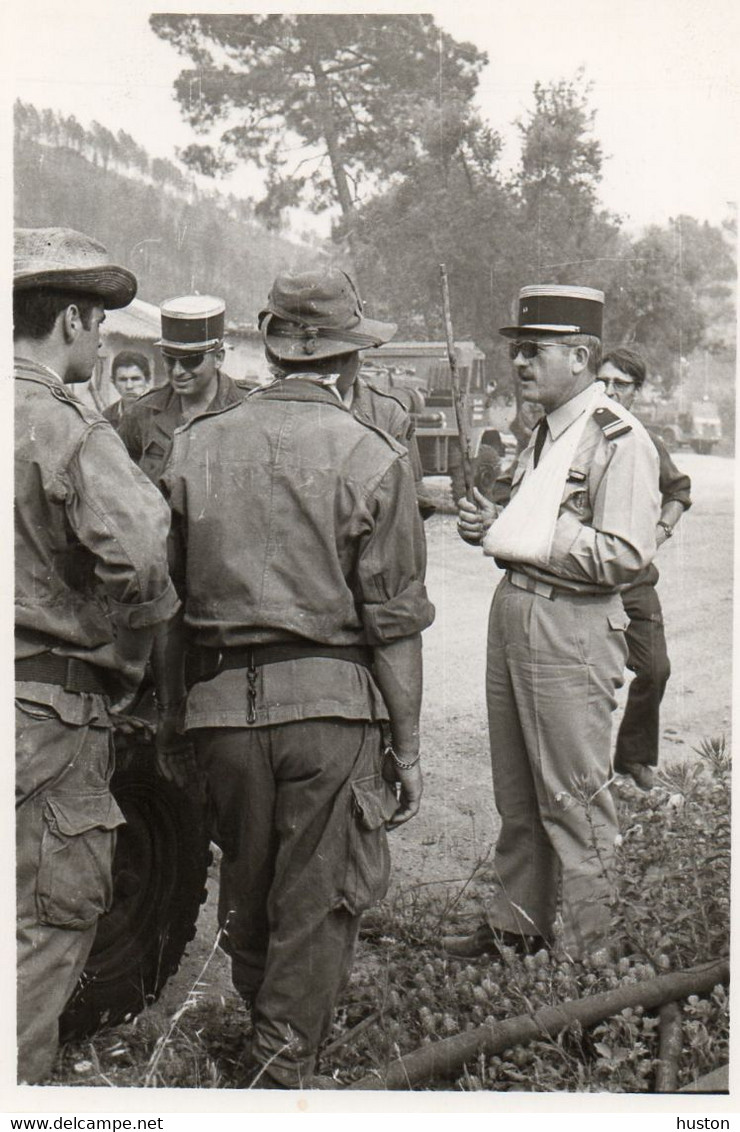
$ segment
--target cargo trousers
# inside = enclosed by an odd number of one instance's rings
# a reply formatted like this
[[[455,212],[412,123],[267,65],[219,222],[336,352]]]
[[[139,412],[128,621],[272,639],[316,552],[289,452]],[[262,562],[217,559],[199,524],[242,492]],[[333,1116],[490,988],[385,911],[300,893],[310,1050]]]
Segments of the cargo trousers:
[[[391,865],[384,822],[396,811],[395,792],[382,776],[382,739],[380,723],[332,718],[308,719],[254,728],[203,728],[189,731],[208,785],[212,838],[222,851],[219,897],[220,946],[231,956],[233,986],[253,1010],[252,1060],[265,1068],[268,1081],[290,1088],[299,1086],[314,1074],[318,1047],[329,1032],[334,1006],[349,975],[362,911],[384,897]]]
[[[98,917],[109,908],[112,897],[112,864],[116,828],[125,821],[108,788],[113,766],[111,728],[101,724],[100,713],[91,709],[89,721],[75,724],[63,721],[51,705],[17,696],[16,703],[16,855],[18,1080],[23,1083],[38,1083],[50,1073],[58,1047],[58,1020],[83,970],[93,944]],[[85,703],[99,698],[81,695],[79,717],[85,718]]]
[[[618,733],[614,761],[616,772],[624,773],[627,761],[653,767],[658,765],[660,728],[660,707],[670,673],[662,611],[655,584],[643,583],[622,590],[621,598],[629,620],[626,636],[629,651],[627,666],[635,675],[629,686],[626,705]]]
[[[611,719],[627,656],[625,633],[627,618],[618,594],[587,596],[558,591],[553,599],[518,588],[505,577],[496,589],[490,614],[486,681],[494,793],[501,824],[495,852],[493,892],[486,909],[489,925],[495,930],[551,937],[560,897],[563,946],[574,958],[601,947],[608,939],[617,817],[609,786],[611,775],[610,743]]]

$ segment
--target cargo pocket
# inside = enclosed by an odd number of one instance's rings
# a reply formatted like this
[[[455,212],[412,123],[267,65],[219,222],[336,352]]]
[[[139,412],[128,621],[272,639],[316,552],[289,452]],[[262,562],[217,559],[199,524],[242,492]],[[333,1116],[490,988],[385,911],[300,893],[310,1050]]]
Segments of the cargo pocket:
[[[390,873],[390,861],[385,822],[391,818],[398,805],[394,791],[380,773],[355,780],[351,785],[351,807],[347,866],[342,903],[350,913],[357,915],[382,899],[387,890]]]
[[[112,901],[112,865],[116,828],[125,822],[124,816],[112,796],[107,792],[92,794],[49,795],[45,803],[40,865],[37,884],[37,903],[40,921],[47,925],[82,931],[93,926],[100,915],[108,910]]]

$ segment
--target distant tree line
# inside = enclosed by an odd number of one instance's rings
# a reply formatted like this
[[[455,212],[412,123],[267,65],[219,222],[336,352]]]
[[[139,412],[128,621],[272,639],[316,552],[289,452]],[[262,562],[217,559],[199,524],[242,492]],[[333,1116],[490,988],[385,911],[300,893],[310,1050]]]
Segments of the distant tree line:
[[[255,220],[253,201],[232,194],[206,193],[196,185],[195,179],[170,159],[153,157],[123,129],[115,133],[94,120],[86,129],[74,115],[65,115],[47,108],[40,111],[31,104],[16,99],[14,106],[14,135],[17,143],[32,142],[54,147],[70,149],[101,169],[136,176],[158,187],[186,197],[192,201],[204,198],[216,198],[221,208],[237,220],[247,222]]]
[[[89,141],[85,150],[67,144],[70,120],[48,117],[46,128],[34,138],[29,130],[16,136],[14,154],[15,223],[20,226],[66,226],[83,230],[103,241],[114,259],[130,267],[139,278],[139,297],[156,304],[168,297],[190,292],[214,293],[226,299],[228,320],[253,327],[276,271],[305,266],[316,253],[262,227],[248,208],[239,213],[238,204],[221,197],[165,191],[161,183],[139,177],[130,169],[117,168],[111,156],[106,165],[99,154],[96,164]]]

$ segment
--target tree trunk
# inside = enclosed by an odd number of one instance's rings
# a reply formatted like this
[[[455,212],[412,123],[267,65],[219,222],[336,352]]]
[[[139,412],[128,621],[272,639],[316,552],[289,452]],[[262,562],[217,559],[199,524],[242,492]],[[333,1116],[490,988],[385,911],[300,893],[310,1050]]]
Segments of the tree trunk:
[[[356,277],[359,260],[359,243],[356,228],[356,211],[346,172],[341,157],[341,146],[335,125],[328,82],[319,59],[315,57],[312,66],[321,113],[322,130],[326,144],[339,203],[345,223],[353,270]]]

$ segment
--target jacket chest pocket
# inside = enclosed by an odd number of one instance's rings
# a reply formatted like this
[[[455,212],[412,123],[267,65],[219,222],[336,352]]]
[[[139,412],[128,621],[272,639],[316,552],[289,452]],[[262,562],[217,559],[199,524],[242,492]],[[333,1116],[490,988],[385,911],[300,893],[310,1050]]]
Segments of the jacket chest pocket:
[[[167,460],[171,446],[157,439],[151,439],[145,446],[139,466],[144,473],[151,479],[156,481],[163,470]]]
[[[589,497],[587,472],[577,468],[571,468],[567,474],[561,505],[561,510],[566,510],[572,513],[582,520],[590,518],[592,511]]]

